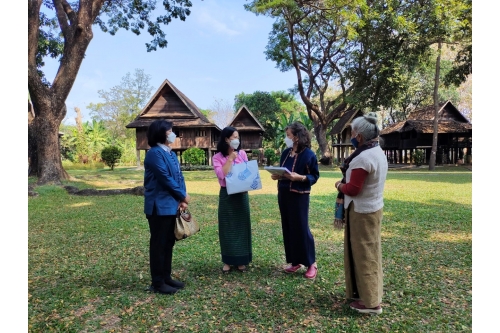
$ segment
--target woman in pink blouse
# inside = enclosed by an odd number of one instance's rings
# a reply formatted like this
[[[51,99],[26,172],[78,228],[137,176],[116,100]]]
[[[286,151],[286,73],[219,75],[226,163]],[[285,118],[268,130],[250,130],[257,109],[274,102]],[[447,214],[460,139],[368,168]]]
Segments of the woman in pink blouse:
[[[238,271],[242,272],[246,271],[248,265],[252,260],[252,250],[250,208],[249,201],[248,192],[238,193],[228,195],[226,187],[225,176],[230,172],[232,165],[248,161],[245,151],[240,150],[240,143],[238,131],[233,127],[227,127],[222,130],[217,147],[217,152],[212,159],[214,170],[220,184],[218,214],[219,236],[223,266],[222,271],[227,274],[231,269],[231,266],[236,266]]]

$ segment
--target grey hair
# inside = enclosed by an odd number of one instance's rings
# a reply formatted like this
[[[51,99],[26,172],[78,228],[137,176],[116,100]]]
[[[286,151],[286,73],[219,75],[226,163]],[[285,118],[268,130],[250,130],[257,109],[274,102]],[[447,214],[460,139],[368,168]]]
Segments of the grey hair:
[[[351,126],[352,130],[358,134],[362,135],[365,141],[368,141],[378,137],[380,131],[377,125],[377,115],[375,112],[371,112],[363,116],[357,118],[352,121]]]

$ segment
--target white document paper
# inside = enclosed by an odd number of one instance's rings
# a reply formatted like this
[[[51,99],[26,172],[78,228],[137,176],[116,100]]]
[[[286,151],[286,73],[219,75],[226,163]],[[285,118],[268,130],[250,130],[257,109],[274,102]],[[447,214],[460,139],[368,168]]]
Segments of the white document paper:
[[[267,166],[263,169],[273,174],[276,174],[282,176],[286,173],[290,174],[291,172],[285,167],[281,167]]]

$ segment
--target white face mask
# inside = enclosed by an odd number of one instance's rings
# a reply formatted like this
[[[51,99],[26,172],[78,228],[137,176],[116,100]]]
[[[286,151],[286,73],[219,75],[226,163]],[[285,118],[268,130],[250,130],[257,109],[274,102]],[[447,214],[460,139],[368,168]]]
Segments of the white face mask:
[[[236,150],[239,147],[240,143],[239,139],[234,139],[230,141],[230,145],[232,148]]]
[[[174,132],[170,132],[172,133],[169,133],[167,137],[167,141],[170,143],[173,143],[174,142],[176,138],[176,134]]]
[[[293,147],[293,140],[287,137],[286,136],[284,140],[286,145],[289,148]]]

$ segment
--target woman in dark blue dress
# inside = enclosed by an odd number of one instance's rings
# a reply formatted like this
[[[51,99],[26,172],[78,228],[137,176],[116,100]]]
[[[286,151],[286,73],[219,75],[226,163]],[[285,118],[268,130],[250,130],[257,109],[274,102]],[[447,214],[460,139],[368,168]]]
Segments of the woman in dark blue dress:
[[[271,178],[278,181],[278,202],[280,211],[286,260],[289,266],[285,268],[285,273],[294,273],[304,266],[308,268],[303,277],[310,279],[315,279],[317,271],[314,239],[310,230],[308,221],[311,186],[315,184],[319,177],[318,161],[314,152],[310,149],[311,143],[310,133],[302,123],[295,122],[286,127],[286,133],[285,142],[288,148],[283,151],[280,160],[280,166],[288,169],[292,172],[283,176],[272,174]]]

